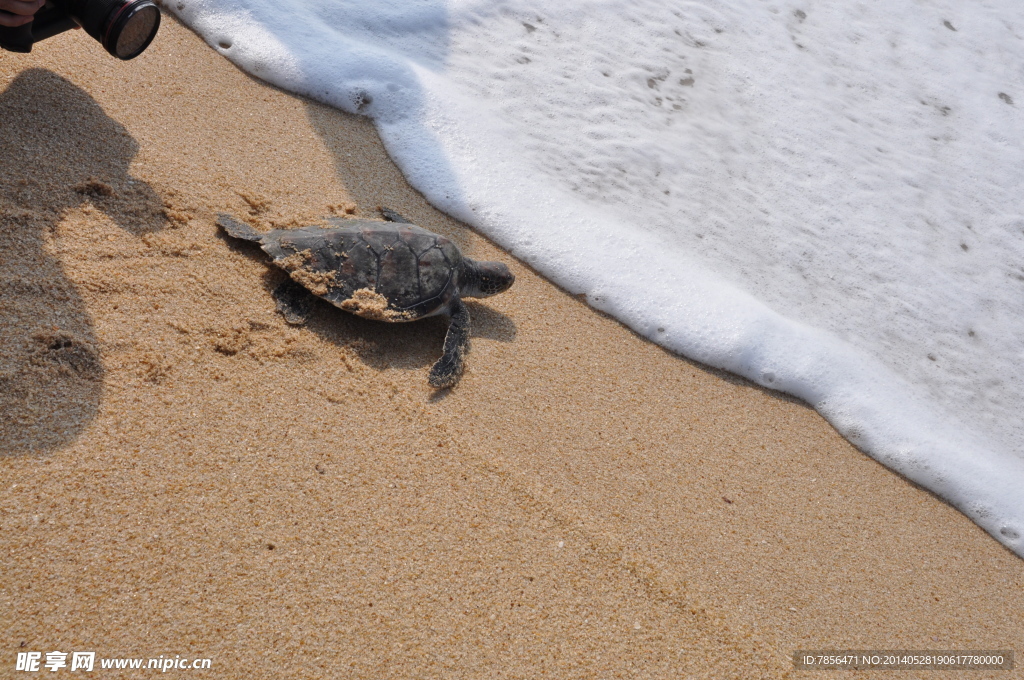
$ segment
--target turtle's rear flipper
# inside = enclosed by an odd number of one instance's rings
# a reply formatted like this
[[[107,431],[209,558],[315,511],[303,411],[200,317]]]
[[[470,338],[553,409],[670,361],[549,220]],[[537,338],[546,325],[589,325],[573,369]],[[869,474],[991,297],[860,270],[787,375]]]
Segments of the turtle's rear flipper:
[[[458,381],[463,371],[464,365],[464,358],[469,349],[470,325],[470,318],[468,310],[460,298],[455,298],[452,304],[451,321],[444,344],[444,354],[434,365],[431,369],[428,380],[429,384],[436,388],[446,388],[454,386]]]
[[[247,224],[243,223],[224,213],[218,214],[217,225],[223,229],[231,236],[238,239],[255,242],[260,242],[263,238],[261,234]]]
[[[380,207],[378,208],[385,220],[390,222],[412,224],[412,222],[395,211],[385,207]]]
[[[290,279],[288,279],[275,288],[273,295],[276,301],[278,310],[289,325],[304,325],[308,320],[312,306],[312,298],[309,292],[303,287]]]

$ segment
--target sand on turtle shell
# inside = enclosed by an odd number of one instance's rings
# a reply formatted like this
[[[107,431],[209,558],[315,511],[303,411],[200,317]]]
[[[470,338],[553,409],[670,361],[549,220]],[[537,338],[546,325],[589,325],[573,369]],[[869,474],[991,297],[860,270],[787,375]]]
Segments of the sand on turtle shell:
[[[312,258],[311,250],[307,249],[277,260],[277,264],[289,272],[291,279],[303,286],[316,295],[321,296],[327,295],[336,282],[336,271],[319,271],[308,268],[308,264]]]
[[[412,316],[411,312],[405,311],[401,312],[390,308],[388,300],[385,296],[368,288],[362,288],[354,291],[351,297],[337,305],[342,309],[367,319],[392,322],[409,320]]]

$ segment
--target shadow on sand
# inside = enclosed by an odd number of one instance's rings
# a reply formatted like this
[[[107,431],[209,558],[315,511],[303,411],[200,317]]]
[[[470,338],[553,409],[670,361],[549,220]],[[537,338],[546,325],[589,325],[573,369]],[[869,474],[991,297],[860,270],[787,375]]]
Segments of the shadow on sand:
[[[135,234],[160,228],[158,195],[146,184],[130,177],[129,166],[139,147],[123,126],[109,117],[87,93],[56,74],[41,68],[22,71],[0,95],[0,242],[0,414],[0,456],[49,452],[71,443],[95,416],[101,397],[104,372],[90,316],[77,289],[46,246],[67,211],[91,202],[124,229]]]

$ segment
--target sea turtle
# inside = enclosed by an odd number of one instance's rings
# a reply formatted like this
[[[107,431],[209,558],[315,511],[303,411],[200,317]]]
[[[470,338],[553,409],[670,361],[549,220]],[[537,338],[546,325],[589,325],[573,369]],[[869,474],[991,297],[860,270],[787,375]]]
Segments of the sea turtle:
[[[444,342],[443,356],[430,368],[429,383],[435,388],[453,387],[463,372],[464,356],[469,347],[470,317],[462,297],[487,297],[507,290],[516,279],[504,263],[466,259],[449,239],[415,225],[391,209],[380,209],[386,221],[327,217],[328,227],[312,226],[295,229],[276,229],[264,234],[224,213],[218,216],[217,224],[231,237],[256,243],[291,277],[274,290],[278,309],[290,325],[304,324],[310,309],[308,291],[346,311],[374,320],[393,322],[405,322],[445,313],[452,319]]]

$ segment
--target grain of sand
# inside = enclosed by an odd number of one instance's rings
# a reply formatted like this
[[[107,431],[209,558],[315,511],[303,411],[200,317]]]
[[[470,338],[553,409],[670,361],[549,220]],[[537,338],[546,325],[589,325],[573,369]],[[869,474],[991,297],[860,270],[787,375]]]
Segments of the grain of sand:
[[[788,657],[797,648],[1024,649],[1024,564],[953,509],[865,457],[803,404],[666,353],[553,286],[469,229],[434,210],[402,180],[368,122],[279,91],[241,73],[170,19],[151,49],[132,63],[117,63],[81,32],[58,36],[26,55],[0,54],[0,450],[0,677],[13,676],[16,651],[91,650],[108,657],[210,657],[215,678],[611,678],[796,678]],[[471,257],[509,261],[518,281],[509,293],[470,305],[475,326],[467,373],[450,393],[433,393],[425,378],[443,343],[444,320],[395,325],[374,323],[319,304],[309,326],[293,330],[276,312],[269,291],[284,278],[255,247],[225,241],[213,223],[218,211],[230,212],[264,229],[312,223],[329,213],[371,217],[381,204],[453,239]],[[1022,677],[1015,672],[971,673],[972,678]]]

